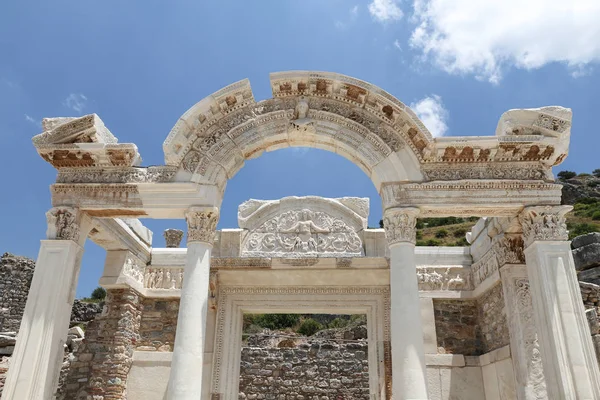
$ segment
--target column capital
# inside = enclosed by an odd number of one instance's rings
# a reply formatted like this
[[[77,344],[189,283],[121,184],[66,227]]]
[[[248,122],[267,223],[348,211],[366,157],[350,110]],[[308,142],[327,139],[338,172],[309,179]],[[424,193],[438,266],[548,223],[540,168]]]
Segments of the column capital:
[[[573,207],[568,205],[562,205],[560,206],[536,206],[526,207],[519,216],[519,221],[521,222],[525,247],[527,247],[535,241],[568,241],[568,235],[565,214],[572,210]]]
[[[214,241],[214,238],[219,217],[219,209],[215,207],[191,207],[186,211],[185,216],[188,228],[187,239],[187,243],[196,242],[204,242],[212,245]]]
[[[54,240],[71,240],[75,242],[79,242],[81,233],[81,225],[83,214],[78,208],[66,207],[54,207],[47,212],[46,215],[48,227],[47,228],[47,239]]]
[[[401,243],[407,243],[416,244],[416,223],[420,210],[415,207],[398,207],[385,210],[383,220],[386,238],[390,246]]]

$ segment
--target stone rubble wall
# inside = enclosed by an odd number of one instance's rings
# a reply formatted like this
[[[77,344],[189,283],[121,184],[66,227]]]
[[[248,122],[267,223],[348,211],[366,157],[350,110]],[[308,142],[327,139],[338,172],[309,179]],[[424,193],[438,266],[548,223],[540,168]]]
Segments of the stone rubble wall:
[[[282,341],[287,346],[295,346],[281,348],[243,347],[241,357],[239,399],[256,400],[350,400],[369,400],[368,346],[364,341],[337,343],[331,341],[323,342],[309,338],[307,342],[296,346],[288,341]]]
[[[141,351],[172,351],[174,343],[179,309],[179,299],[159,299],[145,298],[142,302],[142,307],[143,311],[141,317],[140,334],[140,338],[136,345],[136,350]]]
[[[16,256],[9,253],[4,253],[0,258],[0,332],[18,332],[21,320],[24,312],[25,306],[35,267],[35,261],[26,257]]]
[[[70,357],[68,373],[64,381],[66,385],[60,386],[56,400],[82,399],[105,400],[126,400],[126,387],[127,377],[133,361],[133,352],[138,341],[142,310],[141,297],[137,292],[131,289],[113,289],[107,291],[106,303],[103,312],[87,326],[85,340]]]
[[[459,300],[433,299],[436,332],[438,349],[438,353],[473,355],[480,355],[482,350],[481,335],[477,322],[479,314],[476,300]]]
[[[479,298],[477,299],[477,303],[479,315],[478,322],[479,332],[481,336],[479,354],[484,354],[503,347],[510,344],[509,332],[502,284],[500,283],[489,290]]]

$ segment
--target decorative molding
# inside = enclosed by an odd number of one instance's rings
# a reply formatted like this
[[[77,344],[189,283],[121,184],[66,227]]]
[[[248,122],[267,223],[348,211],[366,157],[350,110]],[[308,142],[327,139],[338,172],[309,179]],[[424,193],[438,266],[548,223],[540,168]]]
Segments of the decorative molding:
[[[251,313],[253,309],[264,311],[268,309],[313,310],[317,307],[325,307],[333,312],[351,309],[362,310],[367,314],[367,324],[369,343],[370,392],[374,399],[379,399],[380,384],[387,368],[386,362],[390,361],[385,357],[383,343],[389,340],[390,307],[389,286],[373,287],[338,287],[334,286],[288,287],[243,287],[221,286],[219,289],[217,310],[211,393],[228,392],[223,395],[228,398],[237,390],[237,386],[230,386],[231,381],[237,381],[235,364],[239,362],[239,350],[241,346],[241,325],[237,320],[242,311]]]
[[[166,229],[163,233],[166,243],[166,247],[169,248],[179,248],[183,237],[183,232],[182,230],[174,229]]]
[[[211,269],[215,268],[219,269],[234,268],[246,267],[251,268],[271,268],[272,262],[272,258],[245,257],[212,257],[210,262],[211,264]]]
[[[532,207],[526,207],[524,211],[519,215],[519,219],[522,225],[525,248],[536,241],[564,241],[568,240],[568,232],[566,222],[565,214],[572,210],[573,206],[536,206]]]
[[[386,238],[390,246],[396,244],[406,242],[414,244],[416,243],[416,222],[419,212],[419,208],[410,208],[399,208],[389,209],[385,211],[383,220]]]
[[[218,208],[201,209],[191,208],[185,214],[188,227],[187,242],[204,242],[212,245],[214,242],[214,238],[219,217]]]
[[[120,184],[127,183],[164,183],[173,182],[178,168],[171,166],[156,166],[146,168],[138,167],[100,168],[61,168],[58,173],[56,183],[101,183],[105,184],[110,183]]]
[[[71,240],[75,242],[78,242],[80,238],[80,233],[81,211],[75,208],[65,207],[56,207],[49,210],[46,214],[48,227],[47,232],[47,239],[64,240]]]

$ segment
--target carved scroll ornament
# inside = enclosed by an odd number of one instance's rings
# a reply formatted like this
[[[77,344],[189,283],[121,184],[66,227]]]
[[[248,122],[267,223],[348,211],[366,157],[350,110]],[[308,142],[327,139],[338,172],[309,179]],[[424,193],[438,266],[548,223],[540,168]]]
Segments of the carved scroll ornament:
[[[416,223],[419,212],[419,208],[410,208],[398,208],[387,210],[383,220],[386,237],[389,245],[406,242],[414,244],[416,243]]]

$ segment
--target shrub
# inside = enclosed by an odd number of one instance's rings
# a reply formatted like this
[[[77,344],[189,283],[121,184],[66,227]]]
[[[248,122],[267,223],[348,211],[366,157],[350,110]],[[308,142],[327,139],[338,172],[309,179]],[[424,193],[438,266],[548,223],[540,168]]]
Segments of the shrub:
[[[289,328],[293,327],[299,322],[300,316],[297,314],[258,314],[253,316],[251,323],[263,328],[274,330]]]
[[[562,180],[567,180],[577,176],[577,173],[570,171],[566,170],[568,171],[562,171],[557,174],[558,178]]]
[[[97,288],[93,290],[90,297],[92,300],[101,301],[105,299],[107,294],[105,289],[101,287],[97,287]]]
[[[416,233],[416,239],[419,240],[423,238],[423,234],[422,231],[418,230]]]
[[[469,244],[465,237],[462,237],[453,244],[456,246],[468,246]]]
[[[464,238],[467,232],[468,231],[464,228],[458,228],[460,229],[456,229],[453,233],[453,236],[456,238]]]
[[[349,321],[349,320],[341,318],[340,319],[339,317],[334,319],[328,324],[328,328],[342,328],[348,325]]]
[[[427,239],[425,246],[438,246],[442,243],[438,240],[434,239],[429,239],[428,241]]]
[[[322,329],[322,326],[318,322],[311,318],[310,318],[303,320],[297,332],[302,335],[308,336],[312,336],[313,335],[317,332]]]
[[[596,232],[600,231],[597,227],[591,224],[587,223],[580,223],[578,224],[574,224],[571,226],[569,226],[569,239],[572,239],[578,236],[589,233]]]
[[[596,177],[600,177],[600,169],[596,169],[592,171],[592,174]]]
[[[380,219],[379,224],[379,228],[382,228],[383,230],[384,226],[383,219]]]
[[[589,181],[591,182],[587,182],[587,186],[590,187],[594,188],[598,186],[599,184],[599,182],[597,181]]]
[[[435,237],[438,238],[444,238],[448,236],[448,231],[444,229],[440,229],[435,233]]]
[[[595,211],[594,213],[593,211],[592,218],[594,220],[600,220],[600,211]]]
[[[588,173],[581,173],[576,176],[584,178],[587,177],[591,177],[592,175]]]
[[[592,197],[581,197],[583,198],[579,198],[576,202],[576,204],[593,204],[598,203],[598,202],[600,199]]]

